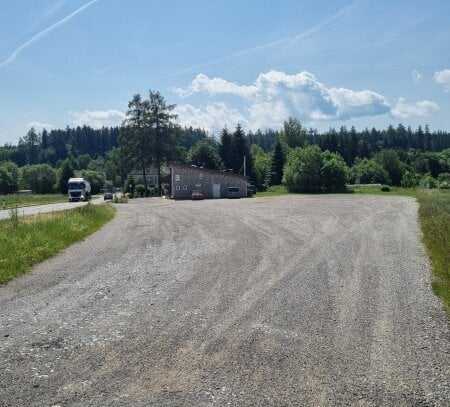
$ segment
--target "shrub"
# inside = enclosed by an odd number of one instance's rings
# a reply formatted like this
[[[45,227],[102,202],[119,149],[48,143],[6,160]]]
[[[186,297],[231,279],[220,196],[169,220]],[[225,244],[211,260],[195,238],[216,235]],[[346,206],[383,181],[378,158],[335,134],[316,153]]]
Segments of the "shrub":
[[[306,148],[296,148],[290,152],[285,167],[283,181],[289,192],[316,192],[320,191],[322,182],[321,178],[322,156],[321,149],[317,146],[310,146]]]
[[[325,191],[340,191],[345,190],[345,185],[348,177],[349,169],[346,164],[343,158],[339,154],[335,154],[325,151],[322,155],[323,164],[321,170],[322,185]]]
[[[450,184],[450,173],[446,172],[447,173],[442,173],[438,175],[437,180],[439,183],[446,182],[449,184]]]
[[[289,155],[285,168],[283,182],[289,192],[308,192],[333,191],[345,189],[345,185],[349,169],[340,155],[328,151],[322,152],[318,146],[310,146],[303,149],[299,148],[293,149]]]
[[[116,203],[127,203],[128,201],[128,196],[126,196],[130,194],[124,194],[126,195],[121,195],[120,197],[116,195],[114,195],[113,202]]]
[[[144,196],[145,192],[145,185],[141,184],[137,184],[135,187],[135,194],[137,197],[141,197]]]
[[[411,171],[406,171],[403,176],[401,182],[401,186],[405,188],[414,188],[418,186],[419,186],[421,176]]]
[[[383,192],[388,192],[390,191],[390,187],[388,185],[384,185],[379,189]]]
[[[419,183],[420,186],[424,188],[436,188],[438,184],[435,178],[432,177],[430,173],[426,173],[421,179]]]
[[[7,194],[16,192],[18,190],[19,178],[19,171],[18,166],[14,163],[10,161],[0,163],[0,194]]]
[[[36,164],[34,165],[27,165],[21,168],[20,169],[20,173],[21,187],[24,189],[29,189],[38,194],[44,194],[53,192],[53,187],[57,180],[57,172],[48,164]]]
[[[131,193],[134,193],[135,185],[136,185],[136,181],[134,177],[130,175],[126,180],[124,186],[124,191]]]
[[[375,156],[375,161],[381,165],[387,173],[391,184],[395,186],[400,186],[404,171],[404,165],[401,161],[398,152],[394,150],[390,149],[391,150],[383,150]]]
[[[154,186],[156,187],[152,187],[148,189],[148,196],[153,197],[159,196],[158,195],[158,187]]]
[[[365,158],[363,159],[357,159],[350,171],[350,182],[358,184],[372,184],[377,183],[381,184],[386,183],[388,179],[388,175],[385,169],[378,163],[374,160]]]
[[[446,181],[441,182],[438,186],[441,189],[450,189],[450,184]]]

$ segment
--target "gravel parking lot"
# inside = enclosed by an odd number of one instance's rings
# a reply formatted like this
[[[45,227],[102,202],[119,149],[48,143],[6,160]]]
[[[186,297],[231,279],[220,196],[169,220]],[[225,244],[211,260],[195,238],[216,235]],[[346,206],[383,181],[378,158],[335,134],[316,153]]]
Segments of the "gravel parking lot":
[[[430,267],[420,240],[416,202],[413,198],[339,195],[295,196],[233,200],[176,201],[143,198],[117,207],[118,216],[98,232],[0,289],[0,406],[415,406],[446,406],[450,405],[448,320],[442,305],[430,289]]]

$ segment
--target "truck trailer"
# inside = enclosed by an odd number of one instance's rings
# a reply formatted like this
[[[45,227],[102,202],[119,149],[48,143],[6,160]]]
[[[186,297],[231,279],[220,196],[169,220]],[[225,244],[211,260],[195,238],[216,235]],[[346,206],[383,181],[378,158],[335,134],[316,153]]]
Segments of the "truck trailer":
[[[69,202],[78,201],[89,201],[91,198],[91,186],[89,182],[83,178],[70,178],[68,181],[68,198]]]

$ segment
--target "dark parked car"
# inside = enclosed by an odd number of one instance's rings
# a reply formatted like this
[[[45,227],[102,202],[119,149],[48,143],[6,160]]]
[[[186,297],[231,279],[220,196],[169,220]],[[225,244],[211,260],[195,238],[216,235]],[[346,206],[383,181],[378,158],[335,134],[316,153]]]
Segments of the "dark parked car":
[[[113,198],[113,193],[109,191],[108,191],[104,193],[104,198],[105,202],[107,200],[112,200]]]
[[[228,198],[241,198],[241,194],[239,188],[237,187],[230,186],[228,189]]]
[[[192,200],[203,200],[204,198],[203,192],[198,190],[193,190],[192,194],[191,196]]]

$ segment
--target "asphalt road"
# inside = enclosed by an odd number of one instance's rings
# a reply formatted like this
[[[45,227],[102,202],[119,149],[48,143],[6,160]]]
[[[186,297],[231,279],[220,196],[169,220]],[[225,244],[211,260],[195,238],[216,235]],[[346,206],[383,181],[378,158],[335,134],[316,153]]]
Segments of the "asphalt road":
[[[59,211],[65,210],[85,205],[88,203],[86,202],[63,202],[59,203],[40,205],[36,205],[20,207],[19,206],[18,211],[20,216],[36,215],[38,214]],[[2,209],[0,212],[0,220],[9,218],[9,209]],[[104,202],[103,197],[91,199],[91,203],[95,204],[99,204]]]
[[[420,240],[416,203],[412,198],[336,195],[175,202],[158,199],[140,199],[118,207],[118,216],[94,235],[0,288],[0,406],[439,406],[450,405],[448,318],[430,287],[430,267]]]

